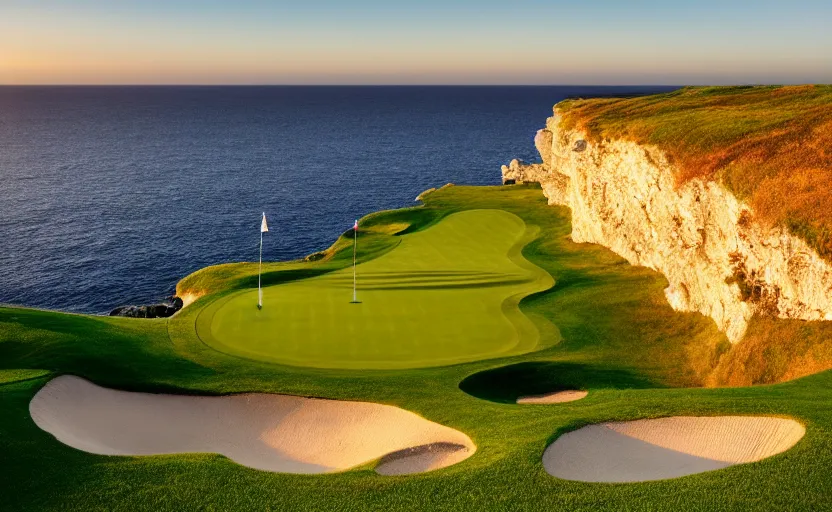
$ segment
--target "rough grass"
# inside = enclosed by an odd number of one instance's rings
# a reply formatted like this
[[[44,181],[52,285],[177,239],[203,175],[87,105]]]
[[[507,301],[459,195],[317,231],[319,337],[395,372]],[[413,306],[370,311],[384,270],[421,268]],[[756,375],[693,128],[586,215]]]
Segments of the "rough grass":
[[[830,510],[832,447],[832,371],[774,386],[710,389],[675,387],[701,385],[728,343],[710,320],[698,314],[674,312],[662,297],[666,281],[657,273],[631,265],[601,246],[571,243],[568,209],[547,207],[538,187],[483,188],[456,187],[431,194],[415,216],[435,218],[456,211],[477,208],[503,208],[540,227],[540,238],[526,247],[522,255],[554,276],[555,287],[525,299],[520,308],[528,315],[545,317],[555,328],[544,332],[546,348],[531,354],[444,367],[393,371],[322,370],[249,361],[219,353],[203,344],[195,334],[193,324],[202,307],[229,290],[220,290],[167,319],[150,320],[84,316],[17,308],[0,308],[0,366],[11,379],[0,385],[0,453],[2,510],[120,511],[249,510],[504,510],[508,511],[565,510]],[[291,475],[255,471],[213,454],[131,457],[97,456],[69,448],[36,427],[27,413],[30,399],[53,375],[76,374],[104,386],[139,391],[211,394],[241,392],[273,392],[394,404],[468,434],[479,447],[476,454],[459,465],[420,475],[384,478],[367,467],[332,475]],[[807,435],[793,449],[761,462],[673,480],[621,485],[561,481],[546,474],[540,461],[544,448],[559,434],[589,423],[677,415],[714,415],[718,414],[756,414],[793,417],[806,425]],[[503,403],[525,390],[541,391],[550,385],[588,388],[588,398],[555,406],[520,406]],[[398,228],[378,231],[377,247],[363,244],[370,252],[395,244]],[[240,266],[228,289],[242,286],[256,268]],[[349,264],[336,247],[329,265]],[[40,377],[17,369],[42,369],[51,373]],[[320,264],[293,262],[295,271]],[[411,225],[401,212],[389,218]],[[275,265],[276,277],[285,269]]]
[[[832,321],[804,321],[763,317],[754,317],[744,338],[721,358],[717,367],[706,380],[707,385],[747,386],[754,384],[767,384],[785,381],[813,374],[828,369],[832,366]]]
[[[806,85],[802,86],[730,87],[688,87],[669,93],[635,98],[570,100],[557,105],[566,127],[581,127],[594,139],[620,138],[655,145],[662,149],[676,165],[680,184],[694,178],[720,181],[738,196],[750,203],[758,219],[771,225],[781,225],[805,240],[825,258],[832,260],[832,191],[828,184],[832,181],[832,85]]]

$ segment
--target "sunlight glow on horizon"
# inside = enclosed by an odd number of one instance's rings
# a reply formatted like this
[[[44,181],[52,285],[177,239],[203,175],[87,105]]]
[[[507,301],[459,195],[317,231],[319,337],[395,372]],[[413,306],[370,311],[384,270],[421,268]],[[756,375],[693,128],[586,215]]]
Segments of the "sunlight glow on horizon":
[[[528,0],[508,4],[489,1],[425,2],[417,6],[398,6],[370,0],[355,1],[349,8],[332,0],[321,0],[312,7],[298,7],[295,3],[246,0],[227,8],[222,2],[186,0],[107,3],[94,1],[45,1],[33,7],[29,2],[0,0],[0,84],[668,84],[832,82],[832,31],[832,6],[810,0],[792,3],[703,0],[696,8],[642,0],[627,8],[608,0],[584,7],[568,2]]]

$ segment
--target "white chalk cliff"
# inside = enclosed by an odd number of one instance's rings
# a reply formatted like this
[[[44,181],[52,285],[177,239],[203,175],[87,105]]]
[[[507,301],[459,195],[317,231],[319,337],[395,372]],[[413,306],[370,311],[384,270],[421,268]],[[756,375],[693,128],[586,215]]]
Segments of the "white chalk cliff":
[[[561,128],[557,108],[544,129],[538,131],[535,142],[543,163],[527,164],[514,160],[502,169],[504,182],[539,182],[549,203],[568,206],[572,212],[572,241],[603,244],[635,265],[645,266],[661,272],[670,283],[664,293],[673,308],[680,311],[697,311],[712,318],[733,344],[745,335],[750,318],[756,314],[804,320],[832,320],[832,267],[804,242],[784,229],[767,227],[755,221],[751,209],[720,184],[695,179],[677,187],[674,168],[659,148],[622,140],[591,142],[581,130]]]

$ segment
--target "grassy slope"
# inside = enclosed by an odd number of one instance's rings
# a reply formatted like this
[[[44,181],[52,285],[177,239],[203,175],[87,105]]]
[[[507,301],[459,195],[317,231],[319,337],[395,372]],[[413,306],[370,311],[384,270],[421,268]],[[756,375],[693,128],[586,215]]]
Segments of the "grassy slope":
[[[414,232],[430,226],[439,219],[437,211],[420,208],[406,208],[398,210],[373,213],[361,220],[361,234],[362,244],[361,257],[365,261],[375,258],[393,249],[398,243],[397,237],[391,235]],[[275,262],[263,262],[262,285],[267,286],[297,279],[319,275],[338,269],[343,268],[352,263],[351,242],[352,230],[348,230],[327,250],[311,254],[303,261]],[[176,285],[177,296],[193,295],[198,296],[228,292],[257,286],[257,263],[242,262],[219,265],[204,268],[185,277]]]
[[[126,389],[196,393],[267,391],[393,403],[468,433],[480,448],[472,458],[451,468],[416,476],[382,477],[368,470],[321,476],[287,475],[253,471],[211,454],[136,458],[95,456],[68,448],[35,427],[28,416],[28,400],[49,379],[24,372],[0,385],[0,451],[3,455],[3,510],[393,510],[605,510],[818,510],[830,507],[832,443],[832,371],[781,385],[730,389],[674,389],[668,386],[696,385],[711,368],[726,340],[701,315],[673,313],[662,297],[663,278],[647,269],[631,267],[604,248],[572,244],[566,237],[570,231],[567,209],[547,207],[538,189],[521,187],[470,188],[456,187],[430,195],[425,209],[378,214],[378,245],[364,244],[369,251],[382,252],[390,232],[423,227],[449,212],[473,208],[504,208],[541,227],[541,238],[524,249],[524,255],[556,278],[555,288],[526,299],[520,306],[528,315],[543,315],[560,329],[545,334],[554,345],[534,354],[439,368],[398,371],[314,370],[243,361],[206,348],[193,334],[193,320],[209,297],[168,321],[97,318],[22,309],[0,309],[0,368],[44,370],[82,375],[98,383]],[[807,436],[794,449],[763,462],[669,481],[623,485],[570,483],[547,476],[539,460],[544,448],[559,432],[590,422],[679,414],[714,414],[719,413],[789,415],[807,424]],[[544,384],[548,386],[580,386],[592,390],[588,399],[558,406],[518,406],[496,402]],[[336,252],[320,263],[271,265],[272,280],[291,279],[301,269],[349,264]],[[481,371],[525,362],[532,370],[526,379],[468,377]],[[200,278],[206,287],[248,280],[242,266],[236,279],[204,271]],[[386,220],[399,226],[383,235]]]

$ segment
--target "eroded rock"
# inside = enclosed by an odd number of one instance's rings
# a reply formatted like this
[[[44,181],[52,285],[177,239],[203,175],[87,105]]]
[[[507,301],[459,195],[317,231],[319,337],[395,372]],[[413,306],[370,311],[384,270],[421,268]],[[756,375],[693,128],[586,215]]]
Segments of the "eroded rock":
[[[676,187],[675,170],[661,150],[620,139],[589,144],[583,131],[561,129],[558,111],[534,139],[543,163],[529,165],[516,160],[502,167],[503,182],[539,182],[550,204],[560,204],[572,208],[572,241],[595,243],[608,247],[635,265],[647,266],[664,274],[670,283],[664,294],[671,306],[678,311],[697,311],[712,318],[732,343],[739,341],[746,331],[750,318],[755,314],[803,320],[832,320],[832,267],[805,243],[782,228],[769,228],[755,221],[751,208],[718,183],[695,179]]]

